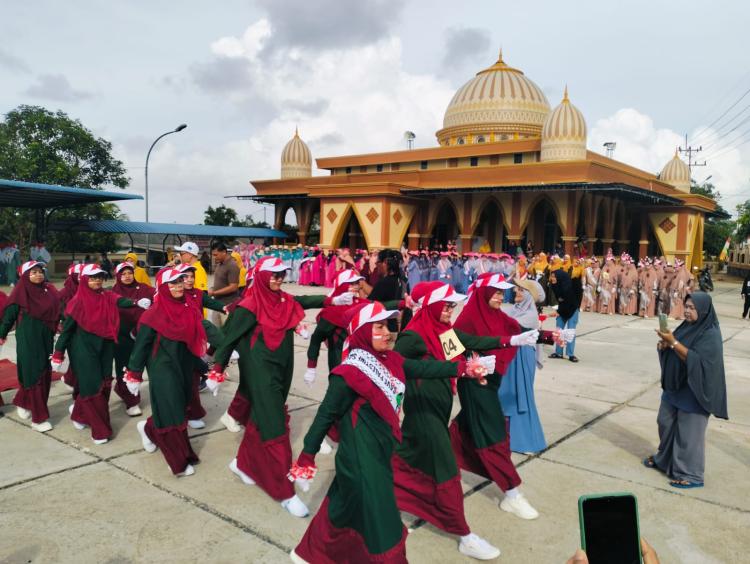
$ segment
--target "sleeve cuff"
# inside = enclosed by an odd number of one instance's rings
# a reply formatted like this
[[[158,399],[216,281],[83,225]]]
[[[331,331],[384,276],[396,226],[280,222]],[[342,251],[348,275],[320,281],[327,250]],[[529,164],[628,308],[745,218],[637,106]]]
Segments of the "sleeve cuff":
[[[297,464],[302,467],[315,467],[315,455],[310,454],[305,452],[301,452],[298,458]]]
[[[317,366],[317,359],[308,359],[307,362],[307,368],[316,368]]]

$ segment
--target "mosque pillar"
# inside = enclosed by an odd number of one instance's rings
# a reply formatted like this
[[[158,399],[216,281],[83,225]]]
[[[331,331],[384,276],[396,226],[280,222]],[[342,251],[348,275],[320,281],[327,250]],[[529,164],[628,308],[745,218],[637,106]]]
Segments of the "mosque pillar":
[[[630,239],[618,239],[620,240],[616,240],[617,248],[617,253],[620,254],[624,252],[628,252],[630,243]]]
[[[407,235],[408,241],[408,250],[412,251],[419,250],[420,239],[420,235],[417,233],[411,233],[411,232]]]
[[[468,252],[472,250],[472,240],[473,238],[471,234],[459,234],[459,250],[462,254]]]
[[[304,246],[306,243],[307,232],[303,231],[299,231],[296,233],[298,238],[298,243]]]
[[[572,256],[574,255],[575,242],[577,241],[577,236],[563,236],[562,239],[564,246],[564,250],[565,254]]]
[[[607,253],[607,249],[612,248],[613,244],[614,244],[615,240],[614,238],[601,238],[601,242],[603,243],[603,254],[606,255]],[[614,249],[613,252],[614,254]]]
[[[596,240],[597,240],[595,236],[587,236],[586,244],[587,256],[593,256],[594,254],[594,247]]]

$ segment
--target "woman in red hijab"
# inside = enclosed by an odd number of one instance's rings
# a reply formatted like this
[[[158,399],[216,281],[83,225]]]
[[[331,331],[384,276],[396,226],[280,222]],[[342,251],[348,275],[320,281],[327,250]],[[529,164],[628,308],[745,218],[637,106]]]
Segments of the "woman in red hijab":
[[[133,349],[136,330],[139,320],[144,311],[141,307],[128,307],[126,308],[118,308],[120,316],[119,332],[114,354],[115,368],[115,376],[114,391],[125,403],[127,415],[133,417],[143,414],[139,405],[140,396],[132,395],[123,380],[123,373]],[[116,283],[111,290],[117,295],[148,307],[151,303],[155,291],[151,286],[137,282],[135,278],[133,265],[128,262],[122,262],[115,268]]]
[[[252,286],[230,315],[223,329],[225,339],[215,354],[215,364],[207,383],[214,388],[222,379],[222,374],[233,350],[239,352],[240,386],[243,397],[252,399],[249,418],[237,456],[229,465],[231,470],[240,477],[246,485],[255,483],[293,515],[304,518],[308,513],[307,506],[295,495],[294,486],[286,477],[291,461],[291,452],[286,401],[292,381],[294,362],[293,336],[304,316],[304,309],[322,307],[325,296],[293,296],[280,290],[288,267],[279,259],[268,255],[256,264]]]
[[[65,279],[63,288],[58,292],[60,300],[60,316],[63,320],[65,309],[67,304],[76,294],[79,284],[80,273],[84,266],[81,262],[77,264],[71,264],[67,272],[67,278]],[[77,380],[70,364],[61,379],[62,383],[72,389],[74,399],[78,394]]]
[[[193,465],[199,461],[190,444],[187,431],[187,407],[191,394],[195,358],[205,355],[207,343],[201,308],[192,305],[185,295],[183,274],[180,270],[168,268],[161,270],[157,276],[157,292],[152,307],[141,316],[133,352],[129,360],[125,380],[132,393],[138,394],[144,369],[148,370],[152,416],[136,425],[146,452],[153,452],[159,448],[172,472],[178,476],[188,476],[194,473]]]
[[[471,532],[464,516],[463,495],[458,468],[452,448],[448,427],[457,380],[408,380],[404,406],[405,417],[402,424],[403,442],[397,446],[393,459],[395,486],[398,507],[427,521],[446,532],[460,536],[459,552],[480,559],[496,558],[501,551]],[[454,308],[467,297],[456,293],[450,285],[436,281],[418,283],[411,294],[419,309],[398,339],[394,349],[406,358],[419,360],[430,359],[460,361],[465,350],[492,350],[509,347],[509,338],[497,336],[478,337],[453,329],[451,318]],[[494,362],[494,357],[486,357]]]
[[[331,371],[327,392],[305,437],[303,450],[290,473],[304,491],[316,473],[315,456],[320,442],[331,425],[338,424],[340,431],[340,445],[336,455],[336,475],[321,506],[300,543],[291,554],[292,562],[316,562],[396,564],[406,562],[405,544],[407,532],[402,523],[394,492],[393,473],[390,461],[395,445],[402,438],[399,417],[407,377],[451,379],[468,373],[474,374],[471,364],[464,361],[456,363],[405,359],[397,353],[389,350],[391,337],[386,320],[397,315],[398,311],[390,311],[378,302],[357,304],[349,309],[346,345],[343,362]]]
[[[461,410],[450,426],[451,441],[458,465],[463,469],[482,476],[495,482],[506,495],[499,507],[524,519],[535,519],[539,515],[519,490],[521,480],[511,459],[508,425],[498,398],[501,379],[516,353],[517,346],[535,346],[538,340],[550,344],[554,343],[552,332],[546,331],[541,335],[535,328],[524,332],[518,322],[500,310],[505,291],[514,286],[505,281],[503,275],[487,273],[480,276],[470,289],[470,299],[455,322],[455,327],[466,333],[478,336],[499,336],[513,346],[490,351],[496,358],[495,370],[487,379],[486,385],[482,386],[463,381],[457,384]]]
[[[0,344],[4,343],[7,336],[11,329],[16,325],[17,369],[20,386],[13,402],[17,407],[18,416],[24,419],[31,419],[31,428],[42,433],[51,430],[47,405],[51,382],[51,371],[49,357],[52,352],[53,340],[59,319],[59,300],[58,293],[54,286],[45,280],[44,263],[30,260],[21,266],[21,276],[3,307],[4,295],[0,296],[0,312],[2,316],[0,323]]]
[[[91,435],[95,444],[107,443],[112,434],[108,403],[111,387],[114,352],[119,333],[120,319],[118,307],[135,307],[135,303],[129,299],[119,297],[114,293],[102,288],[107,273],[95,264],[84,265],[81,272],[79,285],[75,296],[67,304],[62,332],[55,345],[55,350],[52,356],[52,368],[57,369],[63,363],[66,349],[69,353],[71,366],[77,377],[79,393],[69,409],[73,426],[80,430],[91,426]]]

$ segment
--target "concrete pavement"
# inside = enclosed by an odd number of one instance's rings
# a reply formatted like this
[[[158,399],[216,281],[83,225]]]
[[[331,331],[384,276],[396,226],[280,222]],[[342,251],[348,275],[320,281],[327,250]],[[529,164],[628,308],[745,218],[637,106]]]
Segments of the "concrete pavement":
[[[738,285],[718,282],[713,297],[723,327],[730,421],[709,420],[705,488],[685,491],[672,489],[664,476],[641,465],[641,459],[655,450],[657,444],[656,417],[660,391],[654,319],[582,314],[576,351],[581,363],[550,359],[536,377],[536,399],[550,448],[537,456],[514,455],[528,500],[542,513],[538,521],[523,521],[499,510],[499,488],[471,474],[463,474],[467,520],[474,531],[502,548],[501,562],[564,562],[579,544],[577,498],[584,493],[628,490],[638,496],[642,532],[665,562],[742,562],[750,551],[750,383],[750,321],[739,319],[741,304]],[[190,433],[201,460],[193,477],[174,478],[160,453],[145,454],[135,427],[140,418],[128,418],[121,401],[113,393],[111,407],[115,438],[106,445],[94,446],[87,431],[75,431],[68,418],[69,392],[61,383],[54,383],[50,399],[51,421],[56,428],[43,435],[31,430],[10,405],[3,408],[0,431],[0,562],[284,562],[310,521],[293,518],[257,488],[245,486],[226,468],[242,438],[225,430],[218,420],[233,396],[238,376],[236,366],[230,367],[230,379],[217,397],[203,393],[207,427]],[[298,340],[295,345],[295,379],[289,402],[294,453],[299,452],[305,432],[325,391],[325,350],[321,355],[318,380],[309,388],[303,382],[306,342]],[[417,563],[472,562],[458,553],[455,539],[405,514],[404,521],[413,530],[407,542],[408,560]],[[316,511],[333,476],[333,455],[317,457],[320,471],[310,492],[300,496]],[[15,354],[12,337],[1,353],[12,360]],[[317,293],[320,289],[291,287],[292,293]],[[142,406],[148,416],[148,386],[144,386]],[[3,399],[10,404],[14,392],[3,392]],[[310,310],[306,317],[313,322],[316,311]]]

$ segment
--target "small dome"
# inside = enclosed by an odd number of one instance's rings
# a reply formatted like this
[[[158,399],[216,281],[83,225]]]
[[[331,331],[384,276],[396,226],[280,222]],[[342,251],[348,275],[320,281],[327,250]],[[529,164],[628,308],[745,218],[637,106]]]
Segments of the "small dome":
[[[675,155],[664,167],[659,175],[659,179],[674,186],[676,188],[684,192],[690,192],[690,167],[679,157],[677,149]]]
[[[509,138],[539,137],[544,120],[550,110],[549,104],[542,90],[521,71],[507,65],[503,60],[501,51],[498,61],[492,66],[480,72],[457,91],[445,111],[443,127],[436,135],[441,145],[478,143]]]
[[[312,160],[311,153],[308,146],[298,135],[298,130],[295,130],[295,135],[285,146],[281,155],[281,178],[307,177],[311,177]]]
[[[567,88],[566,86],[563,101],[547,116],[542,130],[541,153],[541,161],[568,160],[584,160],[586,156],[586,148],[587,130],[585,120],[580,110],[569,101]]]

